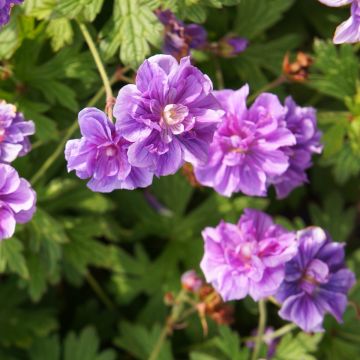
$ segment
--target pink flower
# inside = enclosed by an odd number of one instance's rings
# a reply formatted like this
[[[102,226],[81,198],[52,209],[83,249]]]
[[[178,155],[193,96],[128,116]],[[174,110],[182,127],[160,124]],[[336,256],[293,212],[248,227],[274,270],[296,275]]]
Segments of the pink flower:
[[[241,299],[249,295],[256,301],[275,294],[284,278],[285,264],[296,254],[297,248],[294,234],[275,224],[270,217],[261,211],[246,209],[236,225],[222,221],[216,228],[206,228],[202,233],[205,243],[205,253],[200,265],[205,275],[206,280],[220,293],[224,301]]]

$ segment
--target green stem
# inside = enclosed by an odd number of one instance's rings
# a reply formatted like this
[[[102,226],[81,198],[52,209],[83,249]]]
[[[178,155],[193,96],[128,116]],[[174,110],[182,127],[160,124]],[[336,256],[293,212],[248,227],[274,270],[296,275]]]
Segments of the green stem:
[[[100,57],[99,53],[91,36],[85,24],[79,22],[78,24],[80,29],[89,48],[94,60],[103,83],[105,90],[107,101],[107,102],[112,100],[113,98],[113,94],[109,78],[108,77],[102,61]],[[112,111],[109,107],[108,115],[111,120],[112,118]]]
[[[31,179],[31,183],[34,185],[48,170],[51,166],[61,154],[63,154],[65,144],[72,136],[78,128],[78,124],[77,119],[68,129],[64,136],[62,140],[51,156],[47,158],[47,159],[40,168]],[[105,91],[102,87],[87,104],[86,106],[89,107],[96,105],[103,96]],[[118,79],[116,73],[110,80],[110,84],[115,83]]]
[[[286,77],[284,75],[280,75],[278,78],[266,85],[256,92],[248,97],[247,102],[249,104],[253,102],[261,93],[266,92],[281,85],[287,81]]]
[[[257,336],[256,338],[254,350],[252,356],[252,360],[258,360],[258,358],[262,343],[265,330],[267,314],[266,313],[266,301],[264,300],[260,300],[259,303],[259,319]]]
[[[263,341],[269,341],[280,337],[288,333],[297,328],[297,325],[293,323],[290,323],[280,328],[272,333],[267,335],[263,335],[262,340]],[[249,337],[241,339],[245,342],[252,341],[250,342],[256,341],[257,337]]]
[[[163,328],[157,341],[150,355],[149,360],[157,360],[161,350],[164,342],[166,339],[168,331],[168,324],[166,323]]]
[[[158,339],[148,359],[149,360],[157,360],[161,351],[163,345],[167,337],[168,332],[172,327],[179,319],[181,315],[184,303],[182,298],[186,297],[186,292],[183,290],[181,290],[175,300],[175,304],[172,309],[171,313],[167,319]]]
[[[101,287],[97,281],[92,275],[90,272],[87,272],[86,276],[85,274],[86,279],[93,290],[98,296],[99,298],[105,305],[109,310],[113,310],[115,309],[115,305],[113,303]]]

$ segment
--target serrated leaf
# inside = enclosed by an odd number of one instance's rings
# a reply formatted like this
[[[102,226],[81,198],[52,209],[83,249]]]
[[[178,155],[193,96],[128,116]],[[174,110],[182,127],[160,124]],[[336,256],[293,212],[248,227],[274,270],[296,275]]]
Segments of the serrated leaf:
[[[331,234],[335,241],[346,241],[353,229],[355,223],[356,211],[355,207],[345,208],[345,203],[339,192],[333,192],[326,197],[322,208],[314,204],[310,204],[309,207],[312,223],[325,229]]]
[[[51,44],[54,51],[58,51],[66,45],[72,43],[73,39],[73,32],[72,27],[70,21],[64,18],[56,19],[50,21],[47,27],[46,31],[51,39]]]
[[[1,241],[0,244],[0,272],[4,272],[6,270],[16,273],[25,279],[29,279],[29,273],[24,256],[23,252],[24,248],[22,244],[18,239],[13,237],[13,238]]]
[[[46,336],[57,327],[57,323],[53,316],[53,313],[44,307],[40,309],[33,306],[26,305],[27,299],[26,293],[18,289],[15,284],[9,282],[2,282],[0,289],[0,343],[5,346],[16,346],[24,348],[31,346],[32,343],[37,337]]]
[[[310,354],[317,350],[317,347],[323,336],[323,334],[319,333],[312,335],[301,332],[294,336],[288,333],[283,337],[279,343],[276,348],[276,352],[272,359],[277,360],[288,360],[290,355],[292,360],[316,360],[316,358]]]
[[[294,3],[294,0],[259,0],[255,1],[251,0],[242,0],[238,6],[237,13],[237,17],[235,23],[235,28],[236,32],[249,39],[251,39],[255,37],[279,20],[284,12]]]
[[[159,337],[162,329],[159,325],[155,325],[150,331],[143,326],[130,324],[131,323],[122,322],[120,325],[120,335],[115,340],[115,344],[120,347],[126,350],[138,359],[143,360],[148,360],[150,354],[156,344]],[[170,343],[167,339],[163,344],[157,360],[172,360],[173,357],[170,346]]]
[[[93,327],[87,327],[77,336],[73,333],[68,334],[65,340],[64,345],[64,360],[115,360],[116,356],[115,351],[111,350],[106,350],[102,352],[99,352],[100,342],[95,330]]]
[[[348,96],[353,97],[356,93],[356,82],[358,78],[359,72],[358,60],[351,45],[347,44],[344,44],[339,47],[337,47],[329,41],[316,40],[314,44],[315,56],[315,62],[311,68],[312,72],[310,77],[310,81],[308,84],[322,93],[341,100]]]

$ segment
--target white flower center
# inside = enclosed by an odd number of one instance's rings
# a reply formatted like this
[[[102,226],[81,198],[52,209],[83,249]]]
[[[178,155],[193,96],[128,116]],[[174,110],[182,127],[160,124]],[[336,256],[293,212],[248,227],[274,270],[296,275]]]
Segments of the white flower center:
[[[165,123],[169,126],[175,125],[180,123],[188,116],[189,112],[188,108],[186,106],[179,104],[169,104],[167,105],[166,105],[163,111],[163,119]]]

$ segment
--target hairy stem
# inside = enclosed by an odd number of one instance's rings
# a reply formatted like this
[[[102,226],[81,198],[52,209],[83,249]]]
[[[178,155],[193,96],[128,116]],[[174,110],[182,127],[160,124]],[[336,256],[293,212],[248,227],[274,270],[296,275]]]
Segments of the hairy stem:
[[[89,48],[94,60],[103,83],[105,90],[107,103],[112,101],[113,97],[113,94],[110,81],[108,77],[102,61],[98,51],[92,38],[85,24],[81,23],[78,23],[80,29]],[[112,121],[112,110],[110,106],[107,110],[108,116]]]
[[[69,127],[60,143],[53,153],[50,155],[40,168],[31,179],[30,182],[34,185],[48,170],[51,166],[64,151],[64,147],[66,143],[72,136],[78,128],[78,123],[77,118],[74,123]],[[89,107],[96,105],[103,96],[105,92],[104,88],[101,88],[87,104],[86,106]],[[117,73],[110,80],[110,84],[114,84],[118,80]]]
[[[266,301],[264,300],[260,300],[259,303],[259,320],[257,333],[257,337],[256,337],[254,350],[252,356],[252,360],[258,360],[258,358],[262,343],[265,330],[267,314],[266,313]]]

